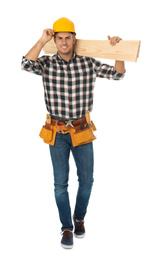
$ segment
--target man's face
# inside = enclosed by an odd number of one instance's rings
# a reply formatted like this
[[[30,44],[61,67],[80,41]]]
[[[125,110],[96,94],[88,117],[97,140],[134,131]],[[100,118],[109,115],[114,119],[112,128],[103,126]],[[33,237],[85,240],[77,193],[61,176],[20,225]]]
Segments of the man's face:
[[[73,47],[76,40],[76,38],[72,33],[68,32],[60,32],[56,33],[56,34],[54,38],[54,41],[58,50],[59,54],[61,53],[64,54],[69,54],[73,52]]]

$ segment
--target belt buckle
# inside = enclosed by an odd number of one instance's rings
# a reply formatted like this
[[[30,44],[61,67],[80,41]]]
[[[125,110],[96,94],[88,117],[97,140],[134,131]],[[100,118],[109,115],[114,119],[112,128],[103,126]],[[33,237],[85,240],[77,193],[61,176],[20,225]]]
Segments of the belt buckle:
[[[74,120],[68,120],[68,121],[65,126],[66,127],[68,127],[70,124],[71,127],[75,127],[72,125],[72,121]]]

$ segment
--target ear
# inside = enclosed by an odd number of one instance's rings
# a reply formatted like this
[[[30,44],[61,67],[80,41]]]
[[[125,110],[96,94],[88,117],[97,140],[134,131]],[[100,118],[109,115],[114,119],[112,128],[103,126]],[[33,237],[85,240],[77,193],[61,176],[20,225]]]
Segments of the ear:
[[[54,38],[54,42],[56,45],[56,37],[54,35],[53,40]]]
[[[73,43],[74,45],[76,41],[76,37],[74,35],[73,39]]]

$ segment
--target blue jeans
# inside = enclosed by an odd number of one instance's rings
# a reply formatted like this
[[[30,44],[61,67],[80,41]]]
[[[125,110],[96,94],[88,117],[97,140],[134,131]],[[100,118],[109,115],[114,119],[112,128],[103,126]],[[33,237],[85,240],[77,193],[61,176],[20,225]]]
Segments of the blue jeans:
[[[74,215],[77,220],[83,220],[87,211],[87,208],[90,196],[93,183],[93,144],[91,143],[86,144],[75,147],[72,146],[71,138],[70,134],[61,134],[57,133],[56,138],[55,145],[53,146],[50,145],[50,152],[53,166],[54,174],[54,184],[55,190],[54,188],[56,203],[58,208],[60,220],[62,224],[62,230],[68,229],[73,231],[73,227],[69,199],[69,195],[67,190],[68,186],[69,172],[69,158],[70,152],[71,150],[77,167],[77,172],[79,184],[77,195],[75,208]]]

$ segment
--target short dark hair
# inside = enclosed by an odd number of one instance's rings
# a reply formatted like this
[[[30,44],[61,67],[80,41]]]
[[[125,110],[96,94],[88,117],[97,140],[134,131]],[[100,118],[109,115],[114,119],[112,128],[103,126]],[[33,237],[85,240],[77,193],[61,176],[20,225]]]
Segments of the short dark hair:
[[[69,32],[74,36],[77,35],[73,32]],[[55,32],[54,36],[56,37],[56,34],[59,32]]]

